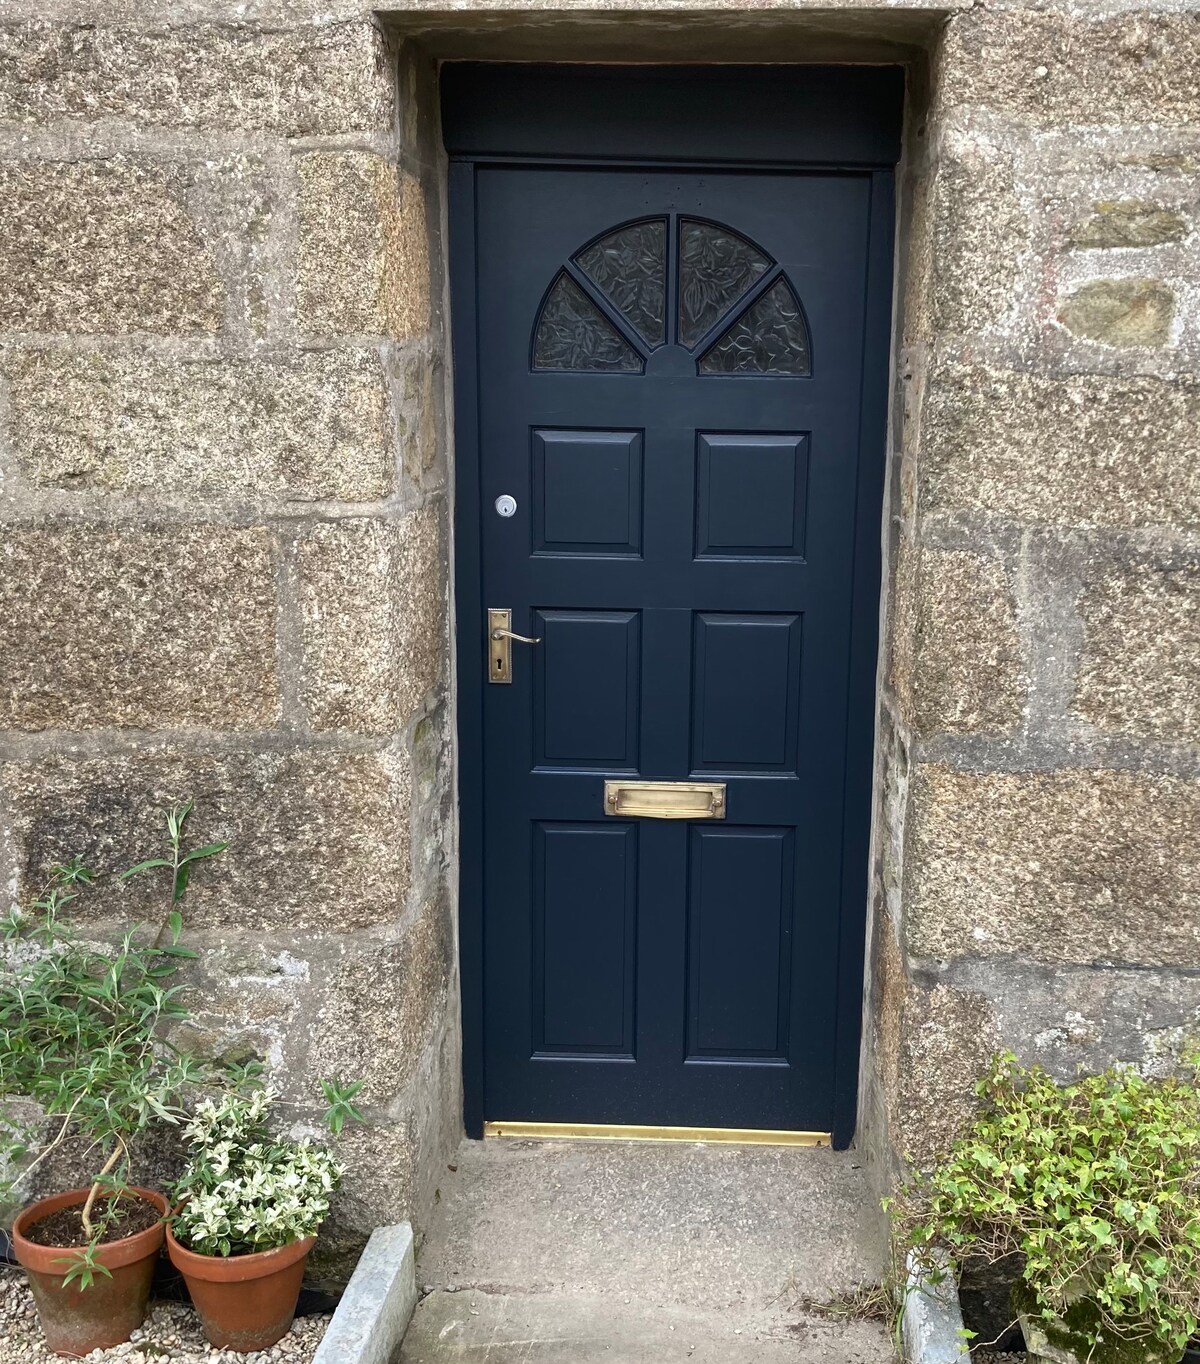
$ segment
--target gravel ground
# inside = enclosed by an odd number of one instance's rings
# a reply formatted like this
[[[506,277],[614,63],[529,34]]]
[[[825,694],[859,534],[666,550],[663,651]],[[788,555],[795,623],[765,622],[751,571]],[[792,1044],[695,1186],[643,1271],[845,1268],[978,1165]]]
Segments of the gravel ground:
[[[192,1308],[179,1303],[153,1303],[143,1328],[128,1342],[107,1351],[95,1351],[86,1358],[93,1361],[120,1361],[124,1364],[157,1364],[165,1360],[177,1364],[305,1364],[311,1360],[330,1320],[327,1314],[298,1318],[288,1335],[270,1350],[251,1353],[224,1352],[208,1345]],[[62,1364],[58,1357],[46,1350],[37,1321],[33,1301],[21,1272],[0,1267],[0,1364]]]

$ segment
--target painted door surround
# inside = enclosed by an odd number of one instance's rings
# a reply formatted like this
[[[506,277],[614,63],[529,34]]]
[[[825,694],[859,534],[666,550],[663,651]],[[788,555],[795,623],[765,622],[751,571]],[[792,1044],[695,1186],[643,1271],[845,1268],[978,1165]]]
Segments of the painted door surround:
[[[892,171],[897,155],[903,78],[892,68],[665,69],[484,67],[462,64],[443,71],[444,132],[452,159],[450,252],[456,380],[456,552],[463,850],[461,918],[467,1131],[497,1120],[829,1131],[840,1146],[853,1136],[862,989],[891,278]],[[671,819],[643,817],[638,800],[700,801]],[[486,609],[509,609],[512,636],[488,637]],[[673,783],[664,794],[637,792],[643,781]],[[490,681],[500,650],[511,681]]]

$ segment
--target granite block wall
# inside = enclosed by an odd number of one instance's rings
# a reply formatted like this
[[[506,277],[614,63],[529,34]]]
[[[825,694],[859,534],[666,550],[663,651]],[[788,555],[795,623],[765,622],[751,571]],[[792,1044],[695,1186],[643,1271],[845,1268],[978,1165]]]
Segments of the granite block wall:
[[[336,1280],[372,1226],[405,1218],[424,1224],[438,1173],[460,1130],[447,574],[448,531],[439,167],[430,64],[408,57],[372,14],[283,13],[242,23],[221,6],[48,5],[0,17],[0,704],[0,881],[16,897],[54,859],[77,852],[103,871],[127,863],[159,840],[163,804],[194,797],[193,839],[230,841],[230,851],[197,874],[186,904],[187,943],[204,954],[193,975],[194,1044],[217,1054],[262,1058],[301,1122],[315,1116],[320,1075],[362,1076],[368,1127],[347,1138],[350,1175],[317,1272]],[[80,903],[100,934],[164,912],[153,887],[133,882]]]
[[[972,1084],[992,1050],[1003,1045],[1063,1076],[1116,1060],[1160,1070],[1200,1028],[1200,789],[1196,720],[1200,683],[1200,427],[1196,380],[1200,349],[1200,88],[1194,80],[1200,17],[1191,6],[1000,6],[949,14],[930,53],[931,96],[910,126],[891,518],[893,570],[881,711],[873,939],[863,1128],[886,1181],[904,1158],[927,1159],[970,1112]]]
[[[911,70],[901,208],[873,870],[860,1137],[883,1181],[955,1131],[989,1051],[1003,1044],[1064,1074],[1117,1059],[1162,1069],[1200,1022],[1200,380],[1200,13],[1194,0],[1058,3],[676,0],[402,0],[377,13],[357,0],[10,0],[0,17],[0,790],[0,878],[14,895],[52,857],[77,850],[104,867],[154,838],[154,806],[192,794],[198,835],[234,845],[196,881],[187,932],[208,953],[197,991],[197,1042],[216,1051],[260,1054],[301,1105],[323,1072],[362,1074],[371,1125],[350,1138],[351,1175],[331,1242],[335,1263],[376,1221],[426,1217],[460,1114],[448,578],[449,434],[442,177],[434,54],[577,60],[900,60]],[[157,910],[136,883],[96,907],[98,928]]]

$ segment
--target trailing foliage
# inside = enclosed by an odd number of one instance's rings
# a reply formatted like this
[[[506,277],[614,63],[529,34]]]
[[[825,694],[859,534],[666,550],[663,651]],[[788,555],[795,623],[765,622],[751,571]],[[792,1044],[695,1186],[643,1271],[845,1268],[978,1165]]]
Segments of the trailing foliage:
[[[69,1137],[83,1136],[96,1154],[95,1180],[81,1214],[88,1251],[72,1259],[68,1277],[85,1287],[102,1268],[93,1258],[107,1222],[117,1215],[118,1199],[96,1200],[102,1192],[116,1193],[128,1186],[130,1140],[153,1122],[179,1123],[185,1089],[206,1077],[208,1065],[181,1053],[166,1040],[167,1028],[188,1016],[173,979],[183,961],[196,955],[180,944],[182,920],[178,909],[191,866],[224,850],[221,843],[186,852],[181,845],[190,802],[166,812],[171,856],[143,862],[118,879],[159,867],[170,868],[169,908],[158,931],[138,924],[115,943],[89,942],[65,921],[65,911],[97,878],[79,859],[51,868],[46,884],[26,908],[14,906],[0,925],[5,948],[0,959],[0,1099],[35,1102],[44,1117],[31,1125],[19,1122],[16,1103],[0,1107],[0,1175],[0,1192],[11,1191]],[[20,1168],[43,1133],[46,1117],[57,1121],[55,1135],[30,1164]]]
[[[247,1094],[234,1093],[201,1102],[185,1130],[190,1144],[189,1163],[173,1194],[184,1203],[173,1222],[174,1234],[185,1246],[200,1254],[227,1256],[272,1250],[316,1234],[328,1213],[331,1199],[344,1170],[329,1152],[306,1137],[293,1141],[272,1135],[268,1116],[275,1094],[267,1088]],[[344,1106],[338,1127],[346,1114],[358,1116],[349,1100],[353,1093],[330,1086]]]
[[[1080,1327],[1085,1345],[1157,1342],[1181,1353],[1200,1319],[1200,1096],[1194,1074],[1152,1081],[1129,1069],[1112,1069],[1061,1087],[1041,1067],[1023,1068],[1011,1054],[1000,1055],[978,1087],[983,1108],[972,1130],[954,1145],[946,1160],[927,1176],[915,1176],[891,1205],[902,1255],[912,1250],[936,1280],[939,1250],[948,1251],[956,1265],[975,1255],[993,1261],[1013,1255],[1023,1258],[1022,1294],[1046,1320],[1070,1316]],[[1082,1319],[1075,1306],[1090,1304]]]

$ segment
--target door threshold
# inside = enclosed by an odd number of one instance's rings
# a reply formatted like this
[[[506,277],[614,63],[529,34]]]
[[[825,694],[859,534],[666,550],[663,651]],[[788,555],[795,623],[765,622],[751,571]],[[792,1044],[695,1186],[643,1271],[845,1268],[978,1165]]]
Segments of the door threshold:
[[[830,1147],[832,1134],[825,1132],[755,1129],[533,1122],[523,1121],[492,1121],[483,1123],[483,1136],[525,1139],[716,1143],[800,1147]]]

